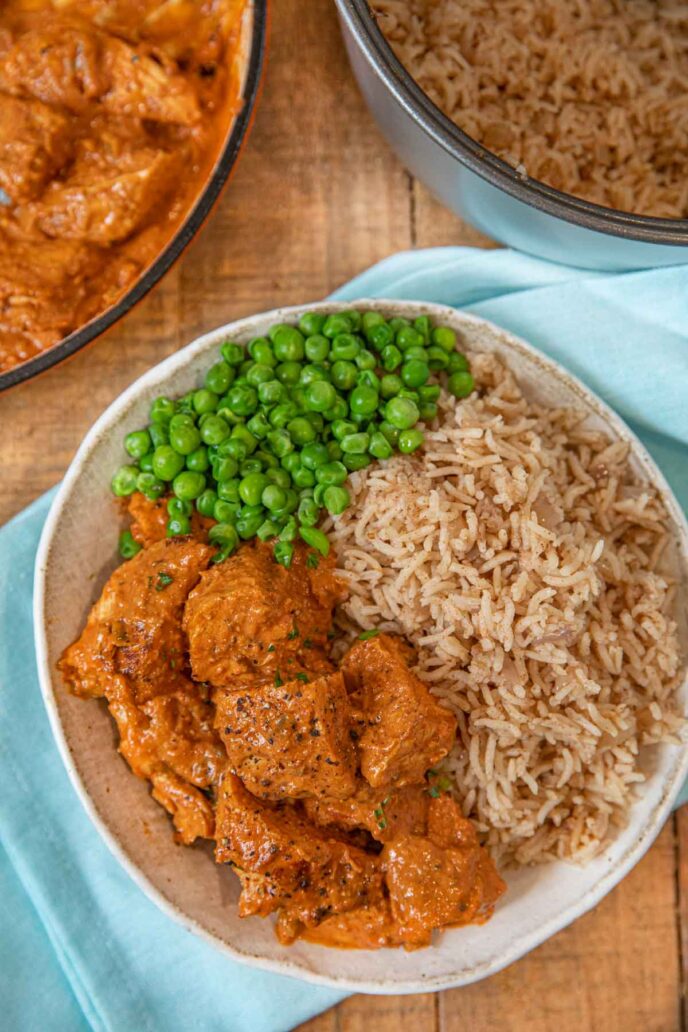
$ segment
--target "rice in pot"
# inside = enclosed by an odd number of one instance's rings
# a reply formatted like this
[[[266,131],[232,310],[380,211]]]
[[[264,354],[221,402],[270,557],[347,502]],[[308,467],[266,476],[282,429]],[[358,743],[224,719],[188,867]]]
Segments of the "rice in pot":
[[[685,219],[688,210],[688,5],[677,0],[394,0],[376,0],[371,4],[381,27],[403,64],[438,107],[469,135],[528,176],[600,205],[647,215]]]
[[[344,641],[373,626],[407,636],[418,650],[417,672],[459,717],[459,740],[443,769],[452,774],[462,805],[499,861],[526,863],[558,858],[585,860],[599,850],[628,811],[635,785],[644,779],[639,754],[642,745],[677,740],[683,726],[675,695],[680,666],[676,627],[670,613],[675,588],[658,569],[667,538],[665,509],[653,489],[636,482],[627,462],[627,446],[587,428],[579,411],[545,408],[527,401],[512,374],[495,355],[477,354],[471,358],[478,391],[461,403],[443,395],[438,429],[429,430],[420,455],[396,458],[351,475],[353,506],[327,525],[352,593],[338,617]]]

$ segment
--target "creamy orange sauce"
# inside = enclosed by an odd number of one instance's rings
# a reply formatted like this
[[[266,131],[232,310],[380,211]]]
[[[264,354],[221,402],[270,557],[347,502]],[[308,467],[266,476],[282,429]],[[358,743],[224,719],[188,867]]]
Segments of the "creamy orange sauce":
[[[115,302],[155,259],[188,213],[214,164],[238,106],[238,48],[240,24],[246,0],[6,0],[0,6],[0,372],[48,348]]]

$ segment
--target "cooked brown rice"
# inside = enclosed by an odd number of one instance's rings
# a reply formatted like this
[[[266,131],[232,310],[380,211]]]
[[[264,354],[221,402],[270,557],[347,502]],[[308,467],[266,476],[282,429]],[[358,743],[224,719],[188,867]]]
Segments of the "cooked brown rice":
[[[557,188],[605,206],[643,214],[679,218],[688,216],[688,4],[677,0],[376,0],[370,5],[379,16],[379,23],[400,59],[428,95],[464,131],[525,174]]]
[[[494,355],[476,354],[471,363],[479,390],[464,402],[442,401],[440,427],[428,432],[422,454],[374,465],[351,476],[354,505],[328,526],[352,593],[339,618],[347,635],[375,627],[403,634],[418,648],[417,672],[459,716],[459,743],[445,766],[455,777],[459,797],[498,859],[526,862],[591,856],[625,818],[636,783],[643,780],[638,751],[644,745],[677,738],[682,726],[674,694],[680,670],[676,626],[669,614],[675,588],[657,569],[667,540],[666,513],[654,489],[637,483],[629,470],[626,445],[589,429],[574,410],[544,408],[525,400],[513,375]]]

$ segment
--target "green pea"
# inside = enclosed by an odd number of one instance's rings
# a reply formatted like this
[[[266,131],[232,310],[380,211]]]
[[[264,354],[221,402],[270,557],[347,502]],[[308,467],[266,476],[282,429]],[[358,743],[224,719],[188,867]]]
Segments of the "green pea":
[[[377,392],[379,392],[381,381],[374,371],[370,369],[365,369],[358,374],[357,383],[359,385],[365,385],[373,388]]]
[[[324,412],[333,405],[336,397],[335,388],[329,383],[317,381],[309,384],[306,388],[305,394],[306,406],[309,410],[317,412]]]
[[[398,394],[404,384],[398,375],[389,373],[383,376],[380,382],[380,393],[383,399],[387,399],[393,397]]]
[[[413,326],[416,331],[421,334],[425,343],[429,342],[431,336],[432,328],[430,319],[427,315],[423,315],[416,318],[413,322]]]
[[[190,391],[177,400],[176,408],[177,412],[181,414],[189,415],[193,417],[195,416],[195,411],[193,405],[193,397],[194,391]]]
[[[392,447],[397,447],[398,441],[399,429],[393,426],[388,422],[383,420],[379,425],[379,430]]]
[[[233,367],[240,366],[245,359],[245,349],[233,342],[228,341],[223,344],[220,349],[224,361]]]
[[[147,430],[134,431],[126,435],[124,442],[124,446],[126,451],[133,459],[138,460],[148,453],[151,447],[151,437]]]
[[[424,362],[414,359],[405,361],[401,368],[401,377],[404,384],[409,387],[415,388],[424,385],[430,377],[430,371],[428,365]]]
[[[393,344],[389,344],[383,348],[381,355],[382,363],[383,368],[388,372],[394,372],[402,362],[402,352]]]
[[[322,506],[324,504],[323,499],[323,494],[326,489],[327,485],[323,484],[317,484],[313,490],[313,499],[318,506]]]
[[[210,462],[207,448],[203,447],[199,447],[186,456],[186,468],[194,472],[205,473],[210,466]]]
[[[325,423],[323,414],[313,411],[308,411],[304,413],[304,417],[311,425],[318,435],[321,434],[324,429]]]
[[[169,433],[168,424],[152,424],[149,428],[149,432],[154,449],[162,445],[169,443]]]
[[[353,472],[365,468],[370,464],[371,460],[370,455],[350,454],[343,455],[343,463],[348,471]]]
[[[190,517],[193,511],[193,507],[191,501],[176,497],[172,497],[167,501],[166,508],[169,516],[173,517],[177,517],[181,516]]]
[[[288,570],[293,562],[294,547],[291,542],[277,541],[274,546],[273,552],[276,562]]]
[[[189,518],[185,516],[179,516],[175,517],[172,517],[168,520],[166,528],[166,537],[183,536],[190,534],[191,527]]]
[[[418,388],[418,395],[421,402],[434,402],[439,399],[441,392],[440,384],[428,384],[430,385],[425,385]]]
[[[203,517],[212,518],[214,515],[214,508],[218,499],[215,491],[209,488],[202,492],[196,501],[196,509]]]
[[[249,385],[235,384],[228,393],[227,398],[228,405],[232,412],[240,416],[247,416],[251,415],[255,412],[258,405],[258,396],[256,390]]]
[[[371,415],[376,410],[378,402],[378,392],[366,385],[360,385],[353,389],[349,397],[349,404],[352,415],[366,416]]]
[[[277,360],[275,356],[271,345],[266,337],[255,337],[249,343],[247,349],[250,356],[256,363],[273,367],[277,364]]]
[[[288,515],[296,511],[299,501],[299,497],[296,492],[291,488],[286,491],[287,500],[283,508],[275,511],[274,515],[279,516],[286,514]]]
[[[426,422],[431,422],[437,417],[438,407],[435,402],[421,401],[419,404],[419,409],[420,419]]]
[[[269,482],[285,490],[290,487],[292,478],[288,472],[282,468],[277,467],[266,470],[266,475]]]
[[[265,517],[265,513],[261,507],[261,512],[254,514],[239,517],[236,523],[236,529],[239,536],[244,540],[248,540],[256,535],[257,531],[264,521]]]
[[[341,419],[332,423],[332,432],[334,437],[339,441],[348,434],[356,433],[356,425],[352,422],[345,419]]]
[[[300,502],[298,507],[297,514],[301,525],[307,527],[311,527],[316,525],[319,519],[320,513],[320,507],[316,504],[312,498],[303,498]]]
[[[292,386],[298,382],[301,372],[301,366],[299,362],[293,361],[286,361],[279,364],[275,370],[275,375],[279,381],[287,386]]]
[[[247,505],[256,506],[260,504],[262,495],[269,484],[267,477],[263,473],[253,472],[243,477],[239,484],[239,495],[242,501]]]
[[[160,480],[167,481],[173,481],[177,474],[181,472],[184,467],[184,457],[169,445],[162,445],[155,449],[153,457],[153,472]]]
[[[430,369],[434,371],[438,371],[447,368],[449,361],[449,356],[447,352],[437,346],[432,346],[427,349],[427,362]]]
[[[377,365],[377,360],[375,355],[370,351],[366,349],[363,349],[356,355],[355,362],[359,370],[374,370]]]
[[[337,389],[344,391],[349,390],[355,386],[358,374],[358,369],[352,362],[340,360],[335,362],[332,366],[330,371],[332,382]]]
[[[333,461],[341,459],[343,453],[341,447],[337,441],[331,440],[326,444],[329,459]]]
[[[424,343],[424,337],[416,330],[412,326],[408,325],[401,325],[396,331],[396,344],[403,352],[412,347],[422,347]]]
[[[306,312],[301,317],[299,321],[299,329],[305,337],[310,337],[316,335],[320,335],[326,319],[324,314],[313,312]]]
[[[206,484],[206,479],[203,474],[191,471],[182,471],[174,478],[173,485],[173,490],[177,498],[186,501],[192,501],[199,497],[205,488]]]
[[[246,425],[248,429],[256,438],[261,439],[265,438],[271,429],[271,425],[264,413],[259,411],[249,419]],[[260,387],[259,389],[259,397],[260,395]]]
[[[329,382],[330,378],[330,371],[323,365],[309,363],[302,367],[299,379],[298,387],[305,387],[316,381]],[[296,401],[296,394],[294,391],[294,398]]]
[[[366,311],[362,316],[362,328],[365,335],[367,336],[374,327],[384,323],[385,321],[383,316],[379,312],[371,311]]]
[[[411,427],[418,421],[419,415],[419,411],[417,406],[412,399],[397,396],[387,401],[384,411],[385,419],[393,426],[400,430],[406,429]]]
[[[279,537],[281,541],[293,542],[296,537],[297,524],[294,515],[290,515],[284,518],[283,525]]]
[[[370,437],[370,443],[368,449],[369,453],[376,458],[383,460],[387,459],[392,456],[393,451],[392,447],[384,435],[379,431],[374,431]]]
[[[256,532],[256,536],[262,541],[266,541],[277,536],[280,529],[278,524],[271,519],[265,519]]]
[[[251,473],[263,473],[263,463],[259,458],[254,457],[252,458],[248,458],[241,463],[240,468],[241,477],[246,476]]]
[[[323,499],[328,512],[333,515],[339,515],[344,512],[351,502],[350,495],[347,489],[339,486],[328,486],[324,492]]]
[[[330,461],[318,467],[315,472],[317,482],[327,486],[334,485],[340,485],[345,482],[347,475],[346,467],[339,461]]]
[[[441,326],[436,328],[432,332],[432,342],[447,352],[453,352],[456,347],[456,335],[455,331],[448,327]]]
[[[253,436],[248,428],[244,425],[236,425],[231,432],[231,439],[242,441],[246,446],[248,454],[252,454],[256,449],[258,445],[258,440]]]
[[[315,440],[317,435],[315,429],[308,419],[304,417],[296,417],[287,424],[287,429],[292,439],[296,445],[302,446]]]
[[[152,472],[153,451],[151,451],[139,459],[138,463],[139,469],[143,472],[148,473]]]
[[[279,459],[271,453],[270,453],[260,448],[255,454],[260,460],[264,469],[269,473],[270,471],[279,469],[280,463]]]
[[[306,356],[310,362],[321,363],[327,360],[330,353],[330,344],[328,340],[324,335],[319,334],[315,334],[307,337],[304,347]]]
[[[224,361],[220,361],[211,366],[205,376],[204,385],[209,391],[219,396],[225,394],[237,375],[234,368]]]
[[[277,429],[283,429],[294,418],[299,414],[296,404],[290,401],[275,406],[270,412],[268,417],[271,424]]]
[[[227,481],[235,477],[239,468],[239,461],[242,461],[231,455],[224,455],[218,457],[211,463],[214,477],[216,481],[221,482]],[[242,443],[237,442],[241,447],[246,448]]]
[[[360,330],[362,322],[362,315],[358,310],[352,309],[348,309],[345,314],[347,315],[353,332],[357,332]]]
[[[119,554],[125,559],[131,559],[141,550],[142,546],[134,539],[130,530],[124,530],[119,537]]]
[[[273,380],[274,376],[274,371],[271,366],[258,363],[254,363],[247,371],[246,377],[249,384],[254,387],[259,387],[259,385]]]
[[[230,435],[230,428],[223,416],[211,414],[207,418],[202,424],[200,436],[205,444],[214,446],[222,444]]]
[[[420,430],[412,429],[405,429],[400,432],[398,443],[399,451],[405,454],[409,454],[417,450],[424,442],[424,435]]]
[[[214,506],[213,513],[213,517],[221,524],[227,523],[234,524],[239,516],[241,506],[238,501],[231,501],[222,499],[218,499]]]
[[[219,397],[216,393],[206,388],[202,388],[194,392],[193,397],[193,405],[195,412],[200,415],[207,413],[214,412],[217,408]]]
[[[315,549],[325,557],[329,554],[330,547],[330,543],[326,535],[321,531],[314,527],[300,527],[299,533],[303,541],[309,546]]]
[[[294,450],[294,445],[288,431],[282,428],[271,431],[268,435],[267,440],[273,452],[278,458],[282,458],[290,452]]]
[[[300,459],[301,464],[308,469],[315,470],[329,461],[329,454],[325,445],[321,443],[313,443],[307,445],[302,449]]]
[[[404,362],[411,360],[418,360],[427,363],[428,357],[428,350],[422,346],[416,347],[415,346],[407,349],[404,353]]]
[[[465,355],[459,352],[453,352],[449,355],[449,359],[447,368],[449,373],[460,372],[468,372],[470,368],[469,363]]]
[[[332,340],[337,336],[343,333],[351,333],[354,327],[354,323],[344,311],[340,313],[334,313],[327,316],[320,332],[327,337]]]
[[[333,362],[343,360],[349,361],[354,360],[360,352],[362,347],[360,339],[352,333],[340,333],[333,339],[330,353],[330,357]]]
[[[340,442],[342,451],[351,454],[363,454],[368,450],[370,442],[370,437],[368,433],[350,433],[341,438]]]
[[[278,511],[283,509],[287,503],[287,495],[285,490],[275,484],[267,483],[259,499],[268,511]]]
[[[155,501],[165,493],[166,489],[164,482],[157,478],[152,471],[139,472],[136,482],[136,489],[151,501]]]
[[[388,346],[394,342],[395,335],[393,329],[390,324],[383,322],[373,326],[366,334],[370,346],[380,354]]]
[[[160,396],[153,401],[149,415],[150,421],[153,423],[163,424],[168,423],[171,418],[175,414],[176,408],[174,401],[164,396]]]
[[[281,362],[297,362],[303,360],[305,353],[304,338],[300,331],[295,327],[284,324],[270,329],[270,336],[276,358]]]
[[[447,388],[452,395],[457,398],[465,398],[471,394],[475,386],[473,377],[470,372],[462,371],[458,371],[451,374],[447,381]]]
[[[230,522],[219,522],[213,527],[209,529],[208,536],[211,544],[218,545],[225,554],[230,554],[238,545],[238,535],[235,526]]]
[[[301,455],[297,452],[293,451],[288,453],[280,458],[280,462],[283,469],[293,476],[295,471],[301,466]]]
[[[254,364],[252,359],[246,357],[242,363],[239,367],[239,374],[236,382],[247,382],[245,378],[248,371],[252,366]]]
[[[309,469],[304,466],[299,465],[292,474],[292,478],[295,485],[300,488],[309,488],[314,486],[316,482],[314,473]]]

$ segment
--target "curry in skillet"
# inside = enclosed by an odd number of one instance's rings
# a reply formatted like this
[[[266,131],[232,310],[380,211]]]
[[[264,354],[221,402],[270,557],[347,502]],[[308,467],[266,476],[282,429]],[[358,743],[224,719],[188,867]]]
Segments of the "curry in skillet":
[[[474,830],[432,770],[455,743],[456,721],[409,668],[413,653],[401,638],[383,634],[363,635],[336,664],[332,656],[332,610],[347,594],[334,572],[333,553],[324,558],[298,543],[288,570],[276,562],[270,544],[246,541],[224,562],[212,563],[216,549],[207,542],[210,521],[195,515],[189,536],[166,537],[167,506],[136,493],[129,498],[133,538],[144,548],[113,572],[79,639],[62,655],[61,670],[72,691],[85,698],[105,698],[120,733],[120,752],[137,775],[150,781],[154,798],[170,813],[179,843],[214,839],[216,861],[231,867],[241,881],[240,915],[276,915],[276,935],[285,945],[300,937],[328,946],[367,948],[402,945],[409,949],[429,945],[434,929],[486,921],[505,887]]]
[[[0,6],[0,371],[7,370],[51,346],[115,302],[158,255],[193,205],[216,159],[238,105],[238,42],[243,0],[6,0]]]

